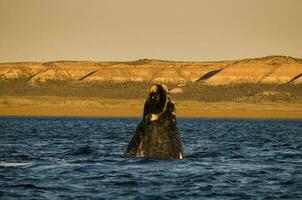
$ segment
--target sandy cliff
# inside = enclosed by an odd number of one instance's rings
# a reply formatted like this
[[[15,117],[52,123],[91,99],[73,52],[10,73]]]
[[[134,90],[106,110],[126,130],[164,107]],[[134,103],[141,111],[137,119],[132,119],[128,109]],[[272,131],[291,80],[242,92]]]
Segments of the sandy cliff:
[[[154,82],[179,84],[197,82],[207,85],[227,85],[237,83],[258,83],[281,84],[302,84],[302,60],[296,58],[280,56],[270,56],[257,59],[248,59],[231,61],[209,62],[179,62],[155,60],[149,60],[145,59],[132,62],[106,62],[72,61],[63,61],[40,63],[35,62],[13,63],[8,63],[0,64],[0,78],[2,81],[9,80],[23,80],[29,85],[38,85],[50,81],[66,81],[72,83],[108,82]]]
[[[206,84],[213,85],[228,85],[234,83],[260,83],[279,84],[294,83],[292,84],[300,83],[298,78],[302,73],[302,64],[301,60],[289,57],[273,56],[259,59],[248,59],[239,61],[226,67],[214,76],[205,81]]]

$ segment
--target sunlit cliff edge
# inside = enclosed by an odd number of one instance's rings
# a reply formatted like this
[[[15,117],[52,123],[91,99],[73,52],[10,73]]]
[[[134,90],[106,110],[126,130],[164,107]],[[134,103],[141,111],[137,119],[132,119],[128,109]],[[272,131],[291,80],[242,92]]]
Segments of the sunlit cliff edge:
[[[302,59],[282,56],[269,56],[263,58],[210,62],[185,62],[143,59],[130,62],[110,62],[76,61],[35,62],[5,63],[0,64],[0,116],[54,116],[141,117],[143,106],[151,83],[164,83],[169,87],[171,97],[175,104],[178,117],[217,118],[258,118],[281,119],[302,119]]]
[[[227,85],[241,83],[274,84],[292,84],[294,85],[302,83],[302,59],[282,56],[269,56],[264,58],[209,62],[183,62],[141,59],[141,60],[130,62],[105,62],[83,61],[74,61],[34,62],[6,63],[0,64],[0,81],[23,80],[25,84],[32,86],[37,86],[44,83],[62,81],[72,83],[116,82],[131,82],[162,83],[185,84],[198,82],[204,85],[209,85],[213,86],[222,85]]]

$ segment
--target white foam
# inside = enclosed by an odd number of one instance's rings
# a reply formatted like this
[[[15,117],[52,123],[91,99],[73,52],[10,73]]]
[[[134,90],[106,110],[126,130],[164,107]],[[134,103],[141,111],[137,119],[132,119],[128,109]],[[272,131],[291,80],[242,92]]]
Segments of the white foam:
[[[12,163],[4,161],[0,161],[0,167],[17,167],[29,165],[31,163]]]

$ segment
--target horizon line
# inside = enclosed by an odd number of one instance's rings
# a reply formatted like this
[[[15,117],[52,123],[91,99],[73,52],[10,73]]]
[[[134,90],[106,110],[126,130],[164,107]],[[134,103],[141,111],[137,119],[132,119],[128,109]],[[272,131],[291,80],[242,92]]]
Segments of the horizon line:
[[[77,60],[69,59],[63,60],[57,59],[59,60],[40,61],[35,61],[29,60],[21,61],[13,62],[15,61],[9,62],[0,62],[0,64],[9,64],[28,63],[44,63],[63,62],[114,62],[125,63],[143,61],[141,62],[148,61],[152,61],[171,62],[184,62],[188,63],[199,62],[218,62],[237,61],[253,59],[261,59],[273,57],[281,57],[290,58],[298,60],[302,60],[302,58],[295,57],[286,55],[266,55],[268,56],[256,57],[248,57],[240,59],[241,58],[235,59],[228,59],[222,60],[224,59],[218,60],[170,60],[166,59],[148,58],[141,58],[134,60]]]

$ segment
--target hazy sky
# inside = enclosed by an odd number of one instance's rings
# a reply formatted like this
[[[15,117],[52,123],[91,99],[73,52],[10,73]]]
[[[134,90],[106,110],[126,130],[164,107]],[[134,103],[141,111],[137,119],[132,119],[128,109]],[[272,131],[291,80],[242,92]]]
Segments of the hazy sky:
[[[141,58],[177,60],[216,60],[235,59],[251,57],[260,57],[270,55],[285,55],[302,58],[302,0],[0,0],[0,62],[35,61],[68,60],[135,60]]]

